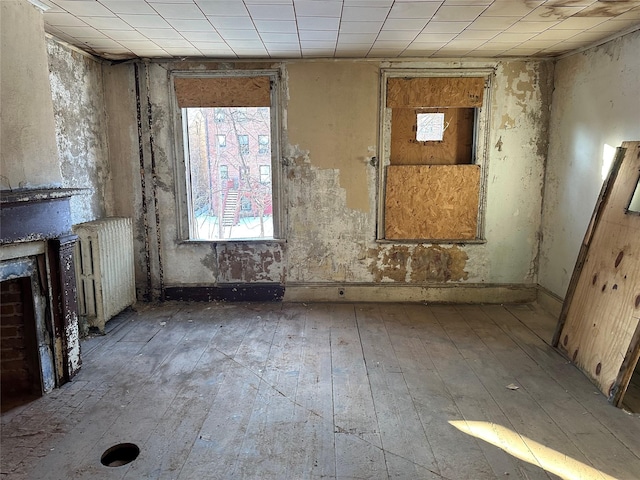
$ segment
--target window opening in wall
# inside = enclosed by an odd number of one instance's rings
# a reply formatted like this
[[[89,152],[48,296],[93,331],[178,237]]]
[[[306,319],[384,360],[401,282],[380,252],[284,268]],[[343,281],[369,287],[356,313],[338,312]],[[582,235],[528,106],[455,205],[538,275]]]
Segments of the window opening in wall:
[[[640,214],[640,176],[636,182],[636,186],[631,198],[627,211],[632,213],[636,213]]]
[[[381,134],[383,160],[380,175],[379,219],[378,238],[382,240],[414,242],[418,241],[455,242],[481,241],[481,196],[483,177],[482,160],[486,143],[478,144],[480,121],[487,114],[482,112],[488,86],[488,72],[451,76],[438,72],[432,75],[406,71],[400,72],[389,70],[383,73],[383,123]]]
[[[220,76],[202,77],[185,75],[173,77],[177,102],[181,116],[184,147],[186,214],[183,218],[188,219],[188,240],[244,240],[277,238],[274,234],[279,228],[274,219],[274,197],[272,165],[277,159],[277,117],[271,103],[277,101],[272,89],[276,74],[251,76],[243,72],[236,76]],[[271,158],[271,164],[265,166],[265,158]],[[187,232],[185,226],[181,223],[181,232]]]

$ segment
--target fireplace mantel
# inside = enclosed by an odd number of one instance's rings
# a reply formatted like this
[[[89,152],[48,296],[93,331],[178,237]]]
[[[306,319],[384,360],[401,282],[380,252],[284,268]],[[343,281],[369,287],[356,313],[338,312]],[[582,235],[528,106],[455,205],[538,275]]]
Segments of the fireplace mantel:
[[[72,224],[70,205],[70,198],[74,195],[85,193],[85,189],[51,188],[53,189],[25,189],[0,191],[0,251],[1,271],[7,272],[11,271],[10,262],[20,261],[20,256],[35,259],[39,273],[37,277],[42,290],[47,299],[49,331],[53,332],[50,347],[54,353],[56,385],[60,385],[71,379],[80,367],[79,339],[75,271],[73,253],[77,237],[71,231]]]

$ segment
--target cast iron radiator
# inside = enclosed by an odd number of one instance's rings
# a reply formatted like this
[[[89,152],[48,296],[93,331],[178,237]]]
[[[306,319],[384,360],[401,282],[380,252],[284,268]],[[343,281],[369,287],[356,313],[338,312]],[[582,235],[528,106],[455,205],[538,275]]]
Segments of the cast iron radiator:
[[[76,247],[76,276],[78,285],[78,308],[80,317],[89,328],[103,334],[106,322],[136,301],[133,252],[132,222],[130,218],[120,218],[112,217],[75,225],[72,229],[79,238]]]

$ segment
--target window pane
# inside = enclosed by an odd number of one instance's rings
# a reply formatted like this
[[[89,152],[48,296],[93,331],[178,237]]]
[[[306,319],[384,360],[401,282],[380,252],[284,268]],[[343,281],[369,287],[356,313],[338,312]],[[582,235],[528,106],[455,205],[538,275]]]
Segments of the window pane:
[[[188,138],[189,173],[192,217],[194,239],[206,240],[233,239],[273,238],[271,165],[265,165],[265,155],[270,155],[271,131],[269,107],[229,107],[225,108],[187,108],[183,110]]]

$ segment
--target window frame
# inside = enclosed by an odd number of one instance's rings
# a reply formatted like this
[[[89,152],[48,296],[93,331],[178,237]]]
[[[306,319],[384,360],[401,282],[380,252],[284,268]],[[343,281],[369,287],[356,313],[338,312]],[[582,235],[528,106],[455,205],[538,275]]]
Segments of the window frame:
[[[377,188],[377,202],[376,243],[397,243],[415,244],[420,243],[443,244],[456,244],[485,243],[486,188],[488,171],[489,145],[492,81],[495,74],[495,68],[460,69],[416,69],[384,68],[380,70],[379,143],[379,152]],[[485,81],[484,93],[482,107],[475,109],[475,123],[471,164],[479,165],[481,169],[476,238],[470,239],[385,239],[385,215],[386,167],[390,165],[391,147],[391,126],[392,108],[387,108],[387,79],[396,77],[405,78],[432,77],[483,77]]]
[[[200,72],[190,71],[172,71],[169,75],[169,94],[174,128],[176,209],[178,241],[186,243],[258,243],[262,244],[285,241],[284,234],[285,230],[283,208],[285,204],[284,200],[281,161],[281,87],[281,72],[277,69],[267,69],[265,70],[233,70]],[[182,109],[178,105],[174,83],[174,78],[220,78],[223,77],[268,77],[270,81],[270,107],[264,107],[270,110],[271,180],[273,232],[273,238],[227,239],[204,240],[195,237],[195,227],[190,220],[194,213],[190,200],[192,196],[189,175],[188,135],[186,123],[183,119]]]

